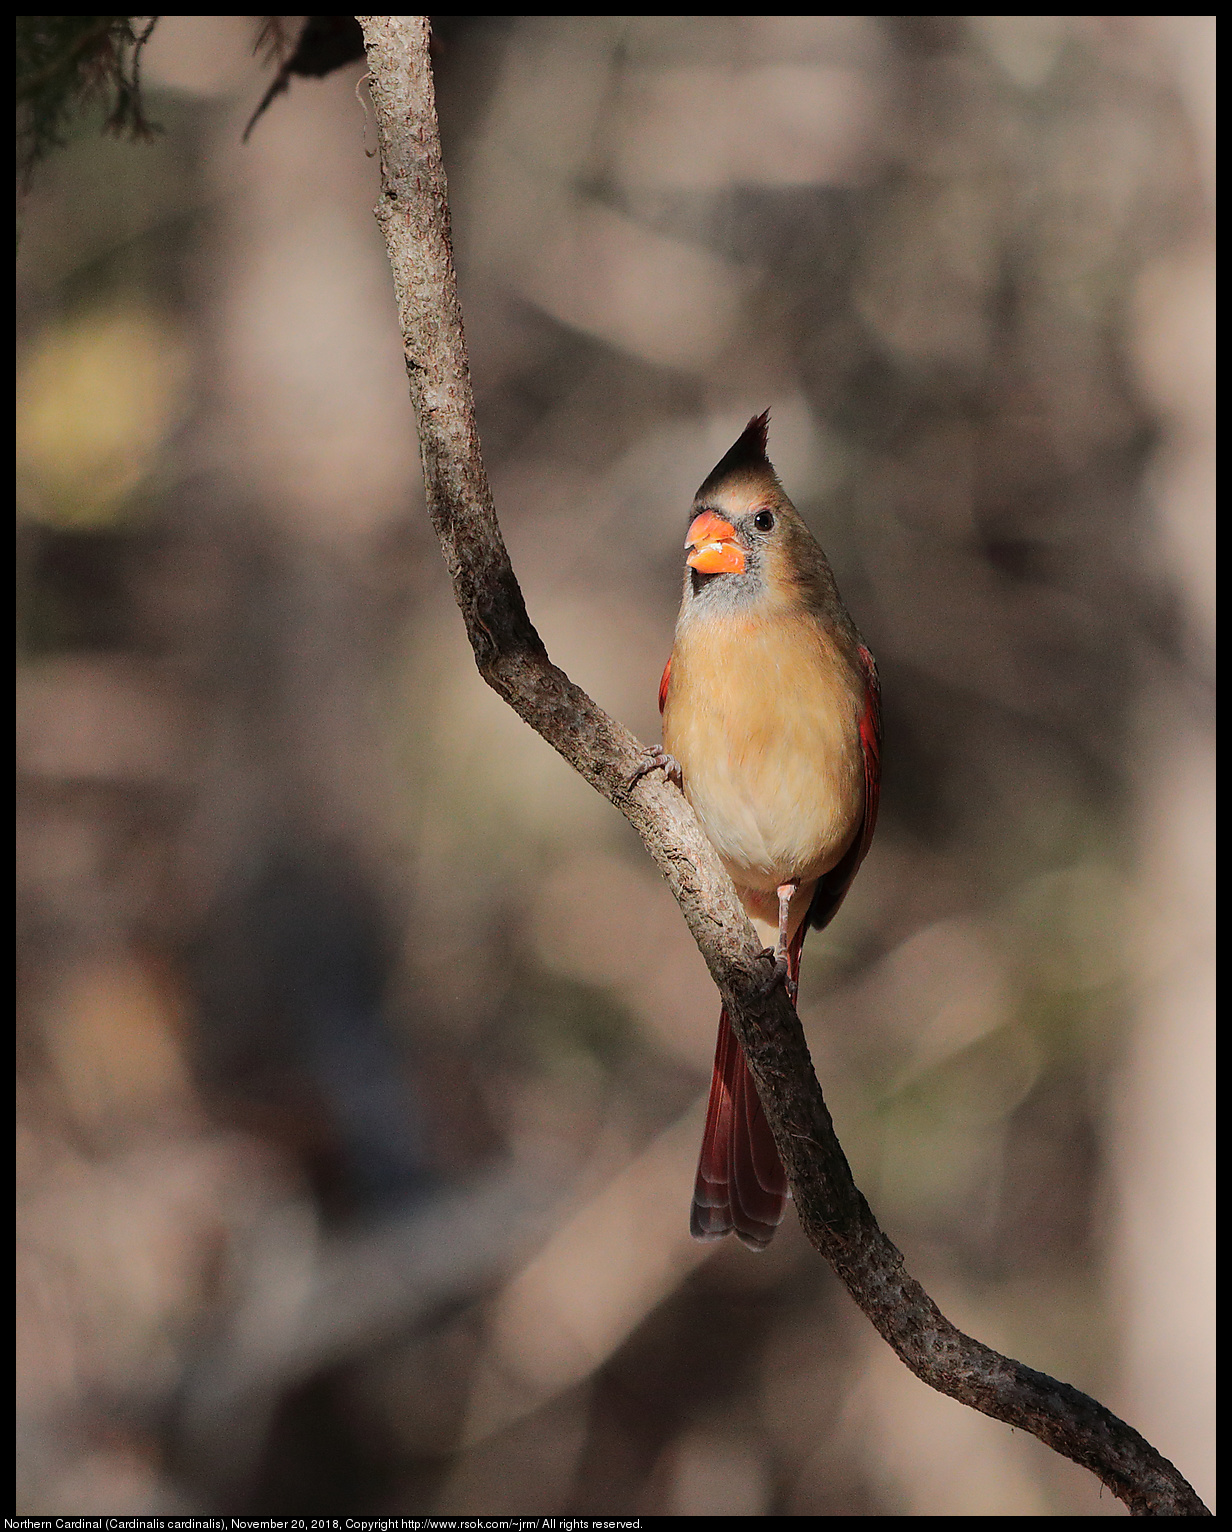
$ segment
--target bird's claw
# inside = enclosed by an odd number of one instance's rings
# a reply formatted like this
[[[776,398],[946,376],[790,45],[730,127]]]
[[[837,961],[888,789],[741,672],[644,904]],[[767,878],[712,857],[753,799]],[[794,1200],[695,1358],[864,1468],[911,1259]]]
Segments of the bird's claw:
[[[627,784],[631,790],[641,778],[656,770],[662,770],[667,778],[675,783],[678,788],[683,789],[683,773],[679,762],[659,745],[647,749],[643,760]]]
[[[791,978],[789,961],[786,953],[774,947],[768,947],[762,950],[760,957],[771,964],[770,971],[759,980],[759,985],[763,998],[768,997],[776,986],[782,983],[792,1006],[796,1004],[798,985]]]

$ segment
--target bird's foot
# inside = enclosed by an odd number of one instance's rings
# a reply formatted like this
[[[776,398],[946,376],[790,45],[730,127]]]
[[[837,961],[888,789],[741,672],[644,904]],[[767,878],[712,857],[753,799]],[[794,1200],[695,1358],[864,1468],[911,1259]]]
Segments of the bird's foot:
[[[767,947],[762,950],[760,957],[770,963],[770,971],[759,980],[759,988],[763,998],[768,997],[776,986],[782,982],[793,1008],[796,1003],[798,985],[791,977],[788,957],[786,952],[774,947]]]
[[[641,778],[656,770],[662,770],[667,778],[675,783],[678,788],[683,789],[683,773],[679,762],[660,746],[648,748],[645,752],[642,762],[629,780],[628,786],[631,790]]]

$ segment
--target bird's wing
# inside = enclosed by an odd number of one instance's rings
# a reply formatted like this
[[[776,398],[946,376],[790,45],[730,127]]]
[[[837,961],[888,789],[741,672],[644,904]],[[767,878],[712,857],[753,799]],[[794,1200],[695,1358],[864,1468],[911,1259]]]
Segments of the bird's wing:
[[[861,644],[859,654],[865,681],[865,703],[859,726],[859,731],[864,770],[865,795],[862,821],[851,846],[837,865],[819,880],[809,912],[808,924],[819,929],[827,925],[839,908],[870,846],[877,820],[880,788],[880,757],[882,730],[879,680],[873,655]]]
[[[668,690],[671,667],[671,660],[670,656],[664,668],[659,687],[659,699],[658,703],[660,714],[664,712]]]

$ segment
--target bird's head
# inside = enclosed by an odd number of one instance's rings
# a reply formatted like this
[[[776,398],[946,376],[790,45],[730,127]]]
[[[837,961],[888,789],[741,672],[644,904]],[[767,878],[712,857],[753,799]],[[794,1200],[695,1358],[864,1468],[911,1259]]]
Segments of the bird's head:
[[[830,576],[823,554],[785,493],[766,454],[769,413],[756,416],[703,482],[695,497],[686,539],[686,596],[725,604],[778,598],[787,601],[807,595],[823,572]]]

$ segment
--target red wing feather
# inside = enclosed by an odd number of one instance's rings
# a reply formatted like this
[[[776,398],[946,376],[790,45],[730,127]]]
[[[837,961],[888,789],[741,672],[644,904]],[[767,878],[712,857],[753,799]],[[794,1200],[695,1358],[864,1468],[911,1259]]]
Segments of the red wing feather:
[[[861,850],[856,864],[857,868],[870,846],[876,824],[879,802],[881,766],[880,761],[882,730],[879,680],[874,659],[870,651],[861,644],[859,652],[865,675],[865,706],[859,726],[864,766],[865,790],[865,810],[859,838]]]
[[[664,711],[668,691],[671,666],[670,656],[664,668],[659,687],[659,699],[658,703],[660,714]]]
[[[882,733],[879,682],[875,663],[869,650],[861,644],[859,654],[865,678],[865,706],[858,725],[863,759],[865,791],[864,812],[859,829],[849,849],[839,863],[819,880],[807,921],[813,927],[824,928],[837,912],[871,844],[878,813],[880,785],[880,753]]]

